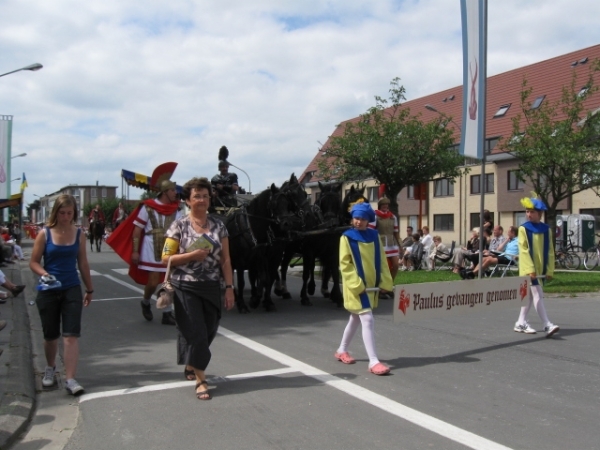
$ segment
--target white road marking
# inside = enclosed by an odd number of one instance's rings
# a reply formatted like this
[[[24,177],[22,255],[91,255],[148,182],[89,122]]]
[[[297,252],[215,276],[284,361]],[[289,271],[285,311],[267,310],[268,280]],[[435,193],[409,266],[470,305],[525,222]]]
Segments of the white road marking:
[[[119,268],[115,269],[112,269],[112,271],[116,272],[122,275],[128,275],[129,269],[130,268]]]
[[[218,332],[225,337],[287,367],[274,371],[257,372],[253,374],[238,375],[239,378],[258,376],[256,374],[266,373],[273,374],[280,373],[299,372],[337,389],[357,399],[437,434],[476,450],[511,450],[510,448],[497,443],[428,415],[350,382],[339,378],[317,368],[309,365],[278,351],[224,328],[220,327]],[[180,382],[163,384],[84,395],[79,398],[80,402],[86,401],[98,398],[175,388],[192,385],[195,381],[184,381]],[[108,278],[137,292],[144,292],[141,289],[109,275],[104,275]],[[236,375],[225,378],[228,379],[235,379]]]
[[[168,383],[125,389],[115,390],[83,395],[79,396],[79,402],[81,403],[86,401],[117,396],[148,392],[171,389],[190,386],[194,386],[195,380],[190,381],[184,381]],[[242,374],[233,375],[225,377],[211,378],[211,384],[217,384],[223,381],[229,381],[254,378],[268,376],[275,376],[283,374],[295,372],[295,369],[289,368],[276,369]]]
[[[139,293],[144,294],[144,290],[136,286],[130,284],[126,282],[114,277],[111,275],[104,274],[105,277],[132,290]],[[154,294],[151,298],[155,300],[156,300],[156,296]]]
[[[93,299],[93,303],[105,301],[124,300],[137,299],[139,300],[140,298],[139,296],[135,296],[133,297],[129,297],[113,298],[97,299]]]
[[[93,276],[98,276],[102,275],[102,274],[94,270],[90,269],[90,275]]]

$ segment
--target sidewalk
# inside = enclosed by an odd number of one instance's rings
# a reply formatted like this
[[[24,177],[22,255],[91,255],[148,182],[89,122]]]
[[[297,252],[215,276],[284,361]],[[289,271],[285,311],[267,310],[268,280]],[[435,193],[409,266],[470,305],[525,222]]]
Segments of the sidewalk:
[[[29,314],[34,308],[27,303],[35,298],[33,289],[34,281],[28,267],[29,259],[5,266],[1,269],[8,279],[17,284],[26,284],[26,289],[17,297],[8,299],[7,303],[0,305],[0,317],[7,321],[7,325],[0,333],[0,348],[2,352],[0,356],[0,449],[6,449],[26,430],[33,414],[36,401],[36,393]],[[33,240],[23,240],[22,245],[24,251],[30,255],[33,244]]]

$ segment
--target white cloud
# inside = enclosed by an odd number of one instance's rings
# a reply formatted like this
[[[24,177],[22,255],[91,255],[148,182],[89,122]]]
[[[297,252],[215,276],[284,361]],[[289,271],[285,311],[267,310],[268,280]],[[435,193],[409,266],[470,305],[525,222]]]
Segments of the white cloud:
[[[0,79],[0,114],[14,115],[13,154],[28,152],[28,157],[13,160],[13,174],[26,171],[29,186],[25,201],[32,201],[31,194],[45,195],[69,183],[96,183],[122,186],[119,176],[121,168],[150,174],[155,166],[166,161],[180,162],[174,178],[181,183],[195,175],[211,176],[216,172],[218,147],[228,145],[232,162],[250,174],[253,191],[286,180],[291,172],[301,173],[337,123],[360,114],[373,104],[374,95],[386,96],[391,78],[401,77],[409,99],[458,85],[462,80],[461,28],[459,2],[368,0],[294,1],[246,0],[209,1],[173,0],[80,2],[71,0],[4,0],[0,22],[0,74],[37,61],[45,65],[43,71],[14,74]],[[488,76],[598,43],[595,19],[600,13],[600,4],[591,0],[573,1],[489,1]]]

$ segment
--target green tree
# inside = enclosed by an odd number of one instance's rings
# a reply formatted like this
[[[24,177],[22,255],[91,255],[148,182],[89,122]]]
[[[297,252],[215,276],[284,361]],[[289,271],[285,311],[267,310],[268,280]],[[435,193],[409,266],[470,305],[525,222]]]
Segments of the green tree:
[[[85,205],[84,208],[84,215],[87,219],[92,209],[94,209],[96,204],[100,205],[100,207],[105,216],[106,222],[106,226],[112,227],[112,219],[114,212],[118,207],[119,202],[122,202],[125,209],[128,214],[130,214],[132,210],[132,206],[128,204],[126,200],[122,198],[114,198],[108,199],[100,200],[94,203]]]
[[[356,119],[346,122],[341,135],[331,137],[328,146],[322,149],[324,155],[317,163],[321,176],[326,180],[352,181],[373,177],[381,184],[385,184],[386,195],[392,202],[391,208],[397,212],[396,196],[405,186],[416,185],[442,177],[453,179],[461,175],[464,159],[453,146],[453,132],[447,126],[451,118],[442,116],[431,122],[424,123],[418,115],[412,115],[409,108],[403,106],[405,88],[400,85],[400,79],[396,78],[391,81],[389,101],[378,96],[374,97],[377,103]]]
[[[556,222],[556,212],[559,202],[577,193],[591,188],[597,190],[600,186],[600,115],[586,109],[586,102],[598,89],[594,82],[594,77],[598,72],[600,65],[597,60],[592,66],[585,89],[578,88],[577,78],[574,73],[571,84],[563,87],[561,97],[553,102],[543,102],[538,108],[532,109],[532,89],[525,78],[523,82],[520,99],[520,113],[513,120],[513,130],[510,138],[503,140],[500,145],[520,161],[519,167],[521,180],[533,186],[535,191],[548,207],[545,220],[553,228]]]

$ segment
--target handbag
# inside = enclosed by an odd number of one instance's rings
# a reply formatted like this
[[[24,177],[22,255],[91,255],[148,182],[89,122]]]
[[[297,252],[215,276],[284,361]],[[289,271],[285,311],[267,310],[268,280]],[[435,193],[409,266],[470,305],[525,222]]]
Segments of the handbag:
[[[156,307],[159,309],[163,309],[172,305],[174,301],[174,296],[175,292],[170,280],[170,276],[171,256],[169,258],[165,275],[165,278],[159,289],[157,293],[157,302]]]

